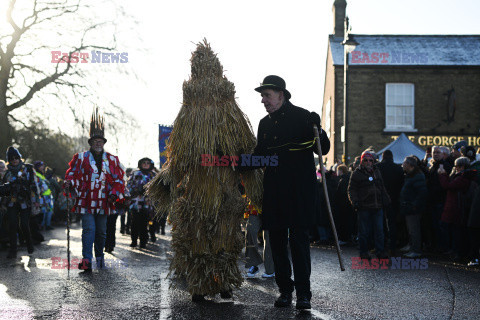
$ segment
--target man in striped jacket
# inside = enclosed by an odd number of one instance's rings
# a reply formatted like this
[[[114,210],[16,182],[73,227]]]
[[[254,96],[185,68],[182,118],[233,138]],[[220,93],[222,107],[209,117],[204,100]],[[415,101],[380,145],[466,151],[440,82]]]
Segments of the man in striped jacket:
[[[89,143],[91,147],[89,151],[75,154],[69,165],[65,178],[65,188],[69,190],[73,189],[76,195],[73,211],[81,214],[82,220],[82,251],[83,259],[78,268],[91,272],[92,268],[92,249],[94,244],[97,267],[103,267],[104,250],[106,235],[106,226],[107,216],[113,213],[116,202],[123,202],[125,189],[124,170],[117,156],[104,151],[104,145],[107,141],[104,136],[103,118],[99,117],[97,109],[92,118]]]

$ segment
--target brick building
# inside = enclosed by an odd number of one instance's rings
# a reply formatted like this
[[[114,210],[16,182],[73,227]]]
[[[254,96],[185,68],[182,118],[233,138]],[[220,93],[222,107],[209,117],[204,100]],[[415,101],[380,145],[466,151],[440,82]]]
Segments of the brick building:
[[[480,147],[480,35],[367,35],[353,34],[354,39],[360,44],[349,54],[347,102],[348,106],[346,126],[349,162],[369,146],[373,146],[375,150],[380,150],[403,132],[414,142],[424,148],[434,145],[444,145],[449,146],[460,140],[465,140],[475,147]],[[343,124],[344,62],[344,49],[342,43],[344,39],[345,0],[336,0],[333,5],[334,19],[334,34],[329,36],[322,115],[322,126],[329,135],[332,143],[332,149],[327,158],[328,164],[332,164],[334,158],[342,159],[343,145],[341,134]]]

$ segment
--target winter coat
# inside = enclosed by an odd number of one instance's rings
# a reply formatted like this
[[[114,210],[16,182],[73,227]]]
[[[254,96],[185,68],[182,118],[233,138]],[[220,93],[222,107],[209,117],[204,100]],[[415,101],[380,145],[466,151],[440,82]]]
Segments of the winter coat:
[[[349,200],[348,195],[348,187],[351,175],[351,172],[347,172],[339,177],[339,182],[336,189],[335,194],[335,203],[336,215],[342,219],[352,216],[353,212],[353,209]]]
[[[367,171],[361,164],[352,174],[348,188],[348,196],[353,206],[358,206],[359,209],[380,209],[389,205],[391,201],[387,191],[385,188],[381,174],[378,168],[374,167],[372,172]]]
[[[459,192],[466,193],[470,187],[470,183],[476,179],[476,171],[466,170],[459,173],[455,173],[449,177],[446,173],[439,174],[439,180],[442,187],[447,191],[445,203],[441,218],[442,221],[448,223],[453,223],[458,225],[464,223],[463,218],[463,204],[459,200]]]
[[[144,186],[154,178],[156,173],[152,170],[146,170],[148,171],[140,170],[135,170],[129,178],[127,182],[127,189],[131,197],[131,204],[129,208],[133,209],[137,212],[142,209],[146,209],[148,211],[153,210],[149,200],[145,195]]]
[[[438,161],[434,161],[430,168],[429,168],[427,176],[426,175],[427,183],[428,194],[427,201],[428,203],[433,205],[445,202],[446,196],[446,191],[441,185],[439,179],[438,171],[440,164],[442,164],[447,174],[451,174],[450,173],[453,167],[450,162],[443,160]]]
[[[261,119],[258,130],[257,141],[253,156],[278,156],[278,165],[265,167],[263,186],[264,190],[262,208],[262,218],[263,228],[267,230],[297,227],[309,228],[314,222],[317,196],[315,163],[313,153],[316,148],[314,140],[313,122],[319,127],[322,153],[327,154],[330,148],[330,142],[325,132],[321,130],[319,115],[296,106],[287,101],[281,108]]]
[[[400,193],[400,211],[403,215],[407,215],[422,214],[425,206],[427,193],[427,188],[426,184],[425,175],[420,170],[416,170],[418,171],[412,173],[405,176],[405,181]]]
[[[32,197],[34,200],[34,195],[38,192],[37,185],[38,182],[36,177],[36,173],[32,165],[21,162],[18,166],[14,167],[9,164],[7,167],[8,168],[1,182],[5,183],[9,182],[11,186],[11,194],[2,198],[2,205],[8,207],[12,207],[17,204],[23,209],[30,208],[32,205]]]
[[[397,203],[399,199],[401,189],[403,185],[404,179],[404,174],[403,170],[400,165],[394,163],[392,159],[387,159],[383,158],[381,162],[377,166],[380,172],[384,182],[385,187],[392,202],[393,203]]]
[[[479,228],[480,230],[480,186],[477,186],[473,197],[473,201],[470,210],[468,222],[468,227],[473,228]]]
[[[470,168],[468,169],[472,170],[476,170],[477,174],[476,180],[477,184],[480,184],[480,161],[473,161],[472,163],[471,161]]]
[[[105,151],[102,156],[102,167],[100,171],[93,156],[93,154],[89,151],[75,154],[69,164],[69,168],[66,173],[65,178],[66,181],[71,181],[73,189],[76,191],[77,196],[75,200],[74,210],[79,213],[83,214],[90,213],[107,214],[114,213],[114,203],[109,202],[108,198],[113,195],[119,200],[123,201],[125,191],[124,170],[117,157]]]

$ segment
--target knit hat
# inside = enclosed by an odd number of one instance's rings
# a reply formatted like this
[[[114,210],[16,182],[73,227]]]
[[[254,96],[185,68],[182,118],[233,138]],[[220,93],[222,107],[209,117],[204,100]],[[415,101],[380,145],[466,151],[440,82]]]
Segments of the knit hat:
[[[150,158],[146,157],[143,158],[138,161],[138,168],[141,169],[142,169],[141,164],[142,166],[142,162],[147,161],[150,163],[150,167],[149,170],[152,170],[154,166],[154,162]]]
[[[364,151],[361,156],[361,161],[362,161],[366,158],[370,158],[374,160],[375,160],[375,156],[370,152],[368,151]]]
[[[37,161],[36,161],[32,164],[34,164],[35,171],[36,170],[38,171],[39,168],[43,165],[44,165],[44,162],[39,160]]]
[[[10,162],[13,158],[18,157],[20,160],[22,157],[22,156],[19,151],[15,147],[11,146],[9,147],[8,148],[6,154],[6,159]]]

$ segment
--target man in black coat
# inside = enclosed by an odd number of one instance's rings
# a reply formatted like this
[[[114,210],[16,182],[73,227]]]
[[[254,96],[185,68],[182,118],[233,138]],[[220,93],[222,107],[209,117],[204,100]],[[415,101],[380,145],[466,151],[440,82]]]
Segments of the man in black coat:
[[[428,193],[427,198],[427,211],[431,214],[433,234],[431,241],[433,248],[439,251],[447,250],[447,244],[444,243],[444,238],[441,231],[440,224],[440,220],[446,199],[446,190],[443,189],[440,183],[439,178],[438,170],[441,166],[449,175],[453,168],[453,164],[448,159],[444,159],[441,147],[434,146],[432,149],[432,155],[431,166],[430,166],[426,176]]]
[[[263,228],[269,230],[272,252],[275,268],[275,278],[281,295],[275,302],[275,307],[286,307],[291,305],[293,289],[296,289],[297,301],[296,308],[301,309],[309,309],[311,296],[310,283],[311,263],[310,259],[309,228],[314,222],[317,192],[315,188],[316,176],[313,152],[317,152],[312,124],[316,124],[320,132],[320,140],[323,154],[329,153],[330,143],[326,134],[320,127],[320,117],[315,113],[293,105],[289,100],[291,95],[286,88],[285,81],[277,76],[267,76],[256,90],[261,93],[263,104],[269,114],[260,121],[257,138],[257,145],[254,152],[254,156],[274,156],[278,157],[277,165],[266,166],[263,185],[264,191],[262,209]],[[288,251],[289,242],[291,252],[294,274],[294,282],[291,278],[292,274]]]
[[[399,211],[399,197],[404,181],[404,175],[402,167],[393,162],[393,153],[389,150],[385,150],[382,155],[382,161],[377,166],[383,179],[385,188],[392,202],[385,208],[388,227],[389,248],[392,256],[396,256],[397,236],[397,218]]]

